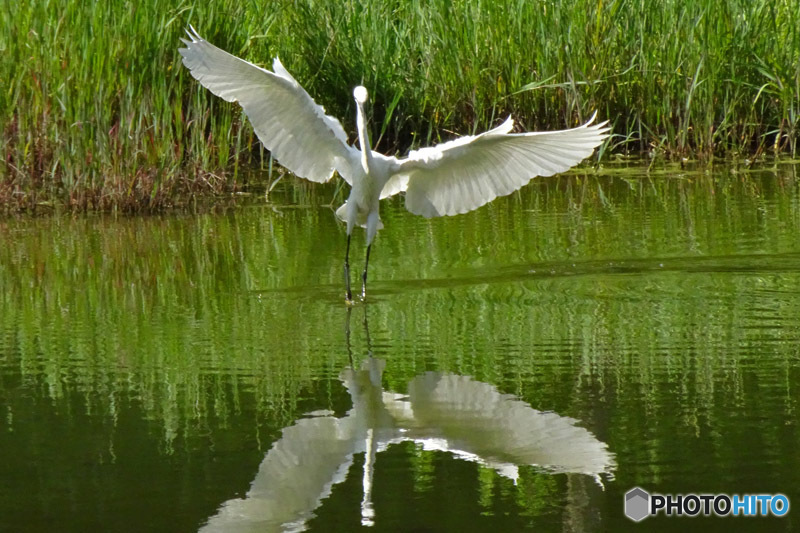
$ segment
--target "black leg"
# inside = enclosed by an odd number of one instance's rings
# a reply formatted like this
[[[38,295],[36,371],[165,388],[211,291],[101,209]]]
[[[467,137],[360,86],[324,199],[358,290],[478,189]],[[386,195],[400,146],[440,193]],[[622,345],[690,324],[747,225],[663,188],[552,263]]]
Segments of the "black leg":
[[[367,277],[368,265],[371,247],[371,244],[367,246],[365,265],[364,270],[362,274],[362,300],[366,300]]]
[[[354,367],[351,344],[351,335],[350,322],[352,309],[351,305],[346,306],[347,312],[345,326],[346,346],[348,354],[350,365],[354,370]]]
[[[345,259],[344,266],[344,273],[346,292],[346,302],[352,302],[352,296],[350,284],[349,257],[349,253],[351,236],[348,233],[347,239]]]
[[[366,300],[364,303],[364,308],[363,327],[364,327],[366,343],[369,357],[373,356],[371,340],[368,322],[368,314],[367,316],[368,306]]]

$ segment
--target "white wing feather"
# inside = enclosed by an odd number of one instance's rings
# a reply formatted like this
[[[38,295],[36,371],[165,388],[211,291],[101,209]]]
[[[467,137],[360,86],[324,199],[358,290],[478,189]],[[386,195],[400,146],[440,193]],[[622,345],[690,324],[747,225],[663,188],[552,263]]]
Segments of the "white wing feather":
[[[189,68],[193,77],[214,94],[230,102],[239,102],[252,124],[257,135],[263,144],[281,164],[298,176],[317,182],[326,182],[336,169],[349,184],[351,180],[350,162],[358,155],[356,150],[347,144],[347,135],[338,120],[325,114],[324,108],[318,105],[289,73],[276,57],[271,72],[234,56],[205,41],[192,28],[192,32],[187,32],[191,40],[181,39],[187,47],[179,49],[185,66]]]
[[[608,135],[606,123],[591,126],[594,116],[585,124],[576,128],[558,131],[509,134],[514,122],[510,118],[497,128],[476,136],[467,136],[445,143],[411,152],[408,158],[399,161],[383,192],[382,197],[406,190],[405,206],[411,212],[428,218],[438,216],[461,214],[475,209],[498,197],[514,192],[538,176],[549,176],[565,171],[590,155]]]

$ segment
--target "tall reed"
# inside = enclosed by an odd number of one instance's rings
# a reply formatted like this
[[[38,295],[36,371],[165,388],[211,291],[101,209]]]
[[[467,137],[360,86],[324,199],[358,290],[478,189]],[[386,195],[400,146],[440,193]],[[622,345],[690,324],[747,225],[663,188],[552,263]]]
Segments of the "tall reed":
[[[670,157],[753,156],[768,153],[797,155],[800,120],[800,13],[795,0],[526,0],[482,1],[410,0],[326,2],[319,0],[237,2],[216,0],[199,5],[176,0],[94,3],[63,0],[0,1],[0,205],[29,207],[57,202],[81,208],[155,209],[182,202],[196,192],[221,193],[247,182],[242,171],[257,165],[266,169],[270,161],[237,106],[220,101],[199,86],[182,67],[177,50],[183,30],[190,22],[210,41],[239,56],[267,66],[276,54],[318,100],[353,130],[352,86],[361,82],[371,90],[373,138],[379,149],[391,152],[488,128],[511,112],[525,129],[561,128],[578,124],[596,109],[613,123],[615,135],[601,152],[645,152]]]

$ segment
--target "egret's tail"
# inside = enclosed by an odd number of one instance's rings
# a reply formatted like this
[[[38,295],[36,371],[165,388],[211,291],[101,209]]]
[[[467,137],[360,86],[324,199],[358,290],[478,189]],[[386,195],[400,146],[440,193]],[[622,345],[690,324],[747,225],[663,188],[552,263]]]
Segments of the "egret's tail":
[[[347,223],[346,215],[346,211],[347,201],[339,207],[335,213],[337,217],[343,222]],[[366,215],[359,212],[356,219],[356,225],[366,229],[367,218]],[[383,225],[379,218],[377,230],[383,229]]]

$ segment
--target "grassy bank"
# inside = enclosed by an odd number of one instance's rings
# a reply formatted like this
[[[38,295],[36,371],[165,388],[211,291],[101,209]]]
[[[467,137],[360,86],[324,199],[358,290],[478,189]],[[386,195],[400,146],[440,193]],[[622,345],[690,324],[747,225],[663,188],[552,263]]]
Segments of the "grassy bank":
[[[795,154],[800,123],[800,13],[795,0],[697,0],[651,2],[644,0],[456,1],[323,2],[319,0],[242,2],[215,0],[201,7],[175,0],[93,3],[62,0],[0,1],[0,206],[27,207],[55,202],[82,208],[157,209],[184,201],[195,193],[219,193],[243,185],[243,169],[268,166],[268,159],[237,106],[220,101],[198,86],[182,67],[177,50],[184,27],[191,22],[205,38],[235,54],[266,65],[275,54],[321,103],[353,131],[350,89],[359,81],[370,89],[374,99],[372,130],[379,149],[390,152],[483,129],[512,112],[525,129],[552,129],[576,125],[595,109],[613,123],[615,135],[602,152],[650,152],[668,157],[752,156],[775,152]]]

